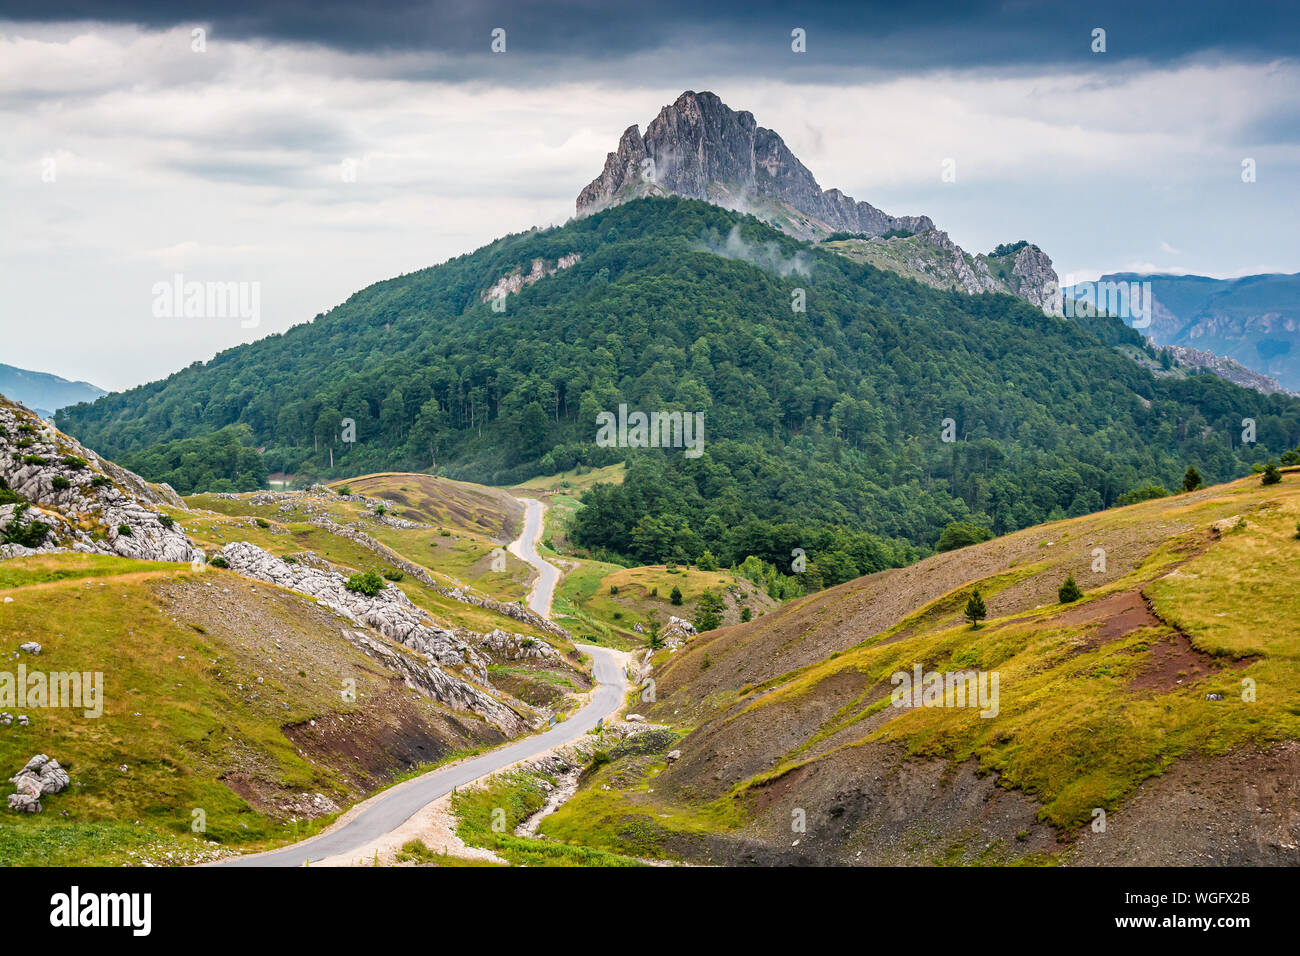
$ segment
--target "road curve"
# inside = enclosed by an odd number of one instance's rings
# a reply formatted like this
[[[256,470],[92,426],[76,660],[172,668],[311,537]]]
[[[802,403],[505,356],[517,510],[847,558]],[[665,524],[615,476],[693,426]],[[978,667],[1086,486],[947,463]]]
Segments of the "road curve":
[[[459,787],[578,738],[619,708],[627,688],[620,654],[605,648],[589,645],[577,645],[593,659],[596,684],[588,702],[575,715],[540,734],[519,739],[474,758],[430,772],[396,786],[366,802],[360,812],[311,839],[277,850],[231,858],[212,865],[223,866],[299,866],[356,850],[394,830],[428,804]],[[536,555],[535,543],[541,531],[542,504],[524,498],[527,510],[524,529],[509,550],[538,569],[540,576],[529,606],[546,616],[560,571]]]
[[[535,568],[539,575],[528,602],[529,608],[544,617],[549,617],[554,590],[560,578],[560,572],[558,568],[541,558],[536,551],[536,544],[542,535],[544,507],[539,500],[528,498],[518,498],[525,507],[524,527],[519,536],[507,547],[511,552]]]

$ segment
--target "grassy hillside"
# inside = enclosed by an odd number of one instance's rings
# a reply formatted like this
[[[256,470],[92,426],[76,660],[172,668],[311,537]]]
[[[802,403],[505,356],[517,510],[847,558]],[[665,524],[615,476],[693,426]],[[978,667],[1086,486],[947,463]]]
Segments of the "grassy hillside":
[[[59,553],[0,562],[0,644],[8,670],[102,672],[103,715],[86,718],[84,709],[24,708],[31,725],[0,727],[0,768],[8,778],[38,752],[54,756],[73,780],[65,792],[43,798],[44,811],[37,815],[7,814],[0,826],[0,865],[102,865],[199,862],[224,848],[255,848],[306,835],[333,817],[336,811],[408,771],[502,739],[500,733],[479,719],[453,713],[406,688],[402,677],[361,652],[340,634],[347,621],[304,597],[218,569]],[[40,656],[14,653],[28,639],[42,643]],[[343,696],[347,680],[355,681],[355,700]]]
[[[746,606],[754,618],[768,613],[778,604],[758,586],[725,570],[705,571],[690,567],[645,566],[629,568],[593,561],[568,559],[569,568],[556,592],[554,617],[571,631],[577,640],[590,640],[622,647],[645,645],[652,615],[662,627],[672,615],[694,621],[700,595],[708,590],[724,602],[723,621],[727,624],[738,623]],[[680,590],[681,604],[672,604],[673,590]],[[642,632],[636,631],[636,624],[642,625]]]
[[[418,524],[414,527],[394,527],[367,505],[332,494],[254,493],[226,496],[203,494],[188,497],[185,502],[200,515],[177,510],[172,513],[199,546],[214,550],[231,541],[249,541],[279,556],[318,555],[342,570],[392,572],[397,565],[383,549],[428,570],[437,582],[449,588],[467,584],[480,592],[509,603],[525,598],[531,568],[504,550],[522,510],[505,494],[421,475],[389,475],[353,479],[335,486],[389,503],[384,515]],[[395,582],[414,601],[444,623],[487,632],[498,627],[543,637],[527,624],[445,596],[412,576],[403,575]],[[341,533],[340,529],[360,531],[380,544],[378,551]],[[505,570],[492,570],[497,563],[504,562]],[[322,518],[334,524],[322,527]]]
[[[1294,572],[1300,557],[1300,471],[1290,469],[1271,487],[1254,478],[1038,527],[860,579],[799,600],[748,624],[720,629],[656,659],[657,700],[647,714],[685,733],[676,762],[660,757],[630,769],[613,766],[543,825],[542,831],[617,852],[731,862],[825,861],[895,863],[1218,862],[1296,864],[1295,792],[1261,783],[1260,776],[1293,774],[1300,761],[1300,647],[1293,622],[1300,611]],[[891,676],[920,664],[925,671],[999,673],[998,713],[988,719],[971,707],[894,707]],[[973,630],[962,615],[975,586],[987,602],[988,620]],[[1056,591],[1071,574],[1085,593],[1079,601],[1062,603]]]

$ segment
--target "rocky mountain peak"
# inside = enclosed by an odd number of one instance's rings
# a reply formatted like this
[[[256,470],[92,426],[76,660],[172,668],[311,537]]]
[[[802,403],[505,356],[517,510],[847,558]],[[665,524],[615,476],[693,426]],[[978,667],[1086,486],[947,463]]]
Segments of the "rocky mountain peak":
[[[636,125],[626,129],[616,151],[608,154],[602,173],[580,192],[575,205],[579,216],[646,195],[679,195],[753,213],[800,238],[817,238],[841,230],[875,237],[891,230],[924,231],[933,228],[933,222],[926,216],[893,217],[867,203],[856,201],[837,189],[823,190],[813,175],[774,131],[758,126],[751,112],[732,110],[713,92],[686,91],[650,121],[643,136]]]
[[[575,203],[579,217],[644,196],[673,195],[696,199],[752,214],[800,240],[828,240],[834,251],[908,276],[935,287],[957,289],[968,293],[999,292],[1015,295],[1049,311],[1060,311],[1054,297],[1058,278],[1047,255],[1025,241],[1003,255],[973,256],[960,248],[926,216],[893,216],[836,188],[822,189],[813,174],[792,152],[776,132],[758,125],[750,112],[732,110],[715,93],[686,91],[659,112],[642,133],[635,124],[623,132],[616,151],[608,154],[601,174],[581,191]]]

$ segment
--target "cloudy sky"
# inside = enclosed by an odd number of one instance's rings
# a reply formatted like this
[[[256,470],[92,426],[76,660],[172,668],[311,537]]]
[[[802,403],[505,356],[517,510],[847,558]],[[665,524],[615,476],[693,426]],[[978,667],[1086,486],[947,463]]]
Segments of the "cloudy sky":
[[[161,4],[0,3],[0,319],[4,332],[0,361],[119,389],[161,377],[223,349],[313,318],[373,281],[430,265],[531,225],[563,223],[627,125],[645,125],[684,90],[711,90],[780,134],[820,181],[894,214],[926,214],[970,251],[1026,237],[1048,251],[1062,276],[1079,280],[1122,269],[1223,275],[1300,271],[1300,17],[1293,4],[989,3],[850,4],[381,2]],[[187,281],[260,283],[260,321],[156,316],[154,287],[180,273]],[[794,28],[806,30],[807,53],[790,50]],[[492,31],[505,29],[505,53],[492,53]],[[943,160],[955,161],[956,182],[941,181]],[[1241,181],[1245,159],[1254,160],[1256,182]],[[1097,28],[1105,30],[1105,52],[1092,51]]]

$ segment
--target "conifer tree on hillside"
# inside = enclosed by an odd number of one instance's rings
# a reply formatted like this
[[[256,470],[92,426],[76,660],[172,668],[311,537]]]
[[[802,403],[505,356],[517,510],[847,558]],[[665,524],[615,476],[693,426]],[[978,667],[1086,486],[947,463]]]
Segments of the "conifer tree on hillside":
[[[1061,603],[1072,603],[1079,600],[1083,597],[1083,593],[1075,581],[1071,574],[1058,590],[1058,596]]]

